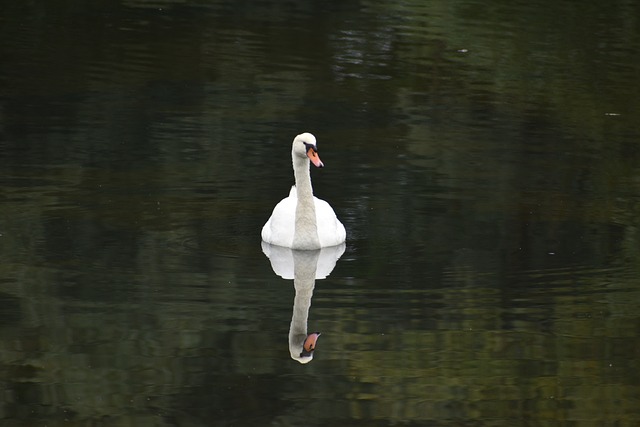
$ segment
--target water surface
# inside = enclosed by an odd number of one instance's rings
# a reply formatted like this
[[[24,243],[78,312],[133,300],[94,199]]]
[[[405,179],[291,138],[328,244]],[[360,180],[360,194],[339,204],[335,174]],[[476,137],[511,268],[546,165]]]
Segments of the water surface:
[[[14,4],[6,6],[0,25],[0,165],[0,246],[2,286],[0,290],[0,417],[3,425],[207,426],[292,425],[389,426],[637,425],[640,420],[639,336],[640,332],[639,203],[640,178],[638,141],[639,9],[633,2],[480,2],[468,0],[433,5],[422,2],[182,2],[140,0],[111,3]],[[349,233],[345,250],[326,278],[312,276],[313,261],[297,265],[298,282],[274,269],[260,246],[260,228],[292,183],[290,143],[303,130],[315,133],[326,168],[312,171],[315,193],[333,206]],[[291,357],[289,328],[306,313],[308,331],[321,331],[312,361],[303,364]]]

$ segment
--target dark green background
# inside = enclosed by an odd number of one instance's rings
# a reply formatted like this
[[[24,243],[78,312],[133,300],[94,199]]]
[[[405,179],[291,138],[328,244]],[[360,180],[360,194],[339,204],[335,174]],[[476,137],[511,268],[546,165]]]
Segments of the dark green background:
[[[0,394],[0,418],[2,426],[513,426],[517,425],[634,426],[640,422],[640,232],[640,115],[640,5],[633,1],[417,1],[185,2],[141,1],[4,2],[0,19]],[[292,282],[276,277],[260,247],[260,228],[293,182],[289,143],[303,130],[315,133],[325,169],[312,171],[315,193],[331,203],[348,232],[347,250],[330,277],[316,283],[308,328],[322,332],[313,362],[301,366],[289,357],[287,338],[294,293]]]

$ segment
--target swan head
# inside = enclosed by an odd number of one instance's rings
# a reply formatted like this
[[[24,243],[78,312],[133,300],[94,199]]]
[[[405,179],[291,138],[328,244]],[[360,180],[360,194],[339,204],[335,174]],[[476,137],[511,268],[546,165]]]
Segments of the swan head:
[[[293,142],[292,155],[294,158],[308,158],[315,166],[320,168],[325,166],[318,156],[316,139],[313,134],[307,132],[296,136]]]

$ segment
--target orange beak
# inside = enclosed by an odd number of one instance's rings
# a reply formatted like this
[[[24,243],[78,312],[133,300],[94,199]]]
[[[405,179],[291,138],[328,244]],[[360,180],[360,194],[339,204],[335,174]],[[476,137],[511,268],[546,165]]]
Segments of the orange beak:
[[[317,152],[313,147],[309,147],[307,150],[307,156],[310,160],[316,167],[320,168],[325,167],[323,163],[320,159]]]
[[[308,335],[305,340],[303,344],[304,351],[308,353],[310,353],[314,350],[315,350],[317,340],[320,335],[319,331]]]

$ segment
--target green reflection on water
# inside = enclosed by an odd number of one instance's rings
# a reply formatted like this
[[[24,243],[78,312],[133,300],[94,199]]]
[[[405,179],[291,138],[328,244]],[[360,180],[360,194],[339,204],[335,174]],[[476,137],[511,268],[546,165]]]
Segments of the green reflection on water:
[[[564,425],[637,424],[639,418],[638,337],[638,131],[634,114],[638,109],[638,7],[627,2],[570,4],[546,2],[503,4],[497,2],[312,4],[152,4],[141,1],[112,4],[14,5],[6,8],[2,29],[0,81],[9,83],[0,104],[2,187],[0,330],[0,380],[4,383],[0,417],[6,425],[327,425],[380,425],[412,424],[506,425],[543,422]],[[274,276],[259,248],[259,228],[291,183],[289,140],[304,129],[316,133],[327,168],[314,172],[315,190],[335,207],[349,231],[349,247],[330,278],[316,286],[309,324],[324,334],[313,363],[302,367],[289,359],[287,336],[294,295],[293,285]]]

